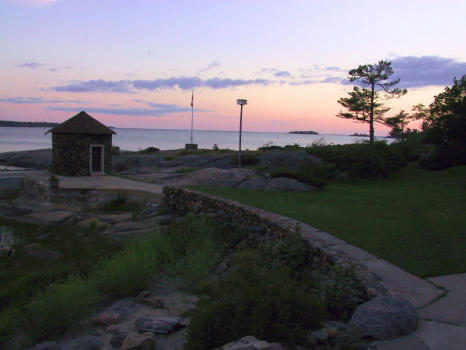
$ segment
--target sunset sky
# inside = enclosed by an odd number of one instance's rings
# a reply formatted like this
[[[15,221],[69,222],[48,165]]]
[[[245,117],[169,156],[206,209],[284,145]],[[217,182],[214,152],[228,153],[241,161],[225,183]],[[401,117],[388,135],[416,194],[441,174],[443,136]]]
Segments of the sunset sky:
[[[385,59],[392,61],[396,77],[402,78],[400,86],[408,88],[408,94],[398,100],[390,100],[391,115],[419,103],[429,104],[438,93],[456,77],[466,74],[466,0],[377,1],[267,0],[166,0],[0,0],[0,120],[61,122],[84,109],[105,124],[118,127],[186,129],[190,126],[191,90],[194,86],[195,128],[207,130],[237,130],[240,109],[236,104],[236,98],[248,99],[244,117],[244,129],[251,131],[313,130],[324,133],[368,132],[368,126],[335,117],[341,108],[336,101],[352,88],[346,80],[348,70],[359,65]],[[376,125],[376,134],[385,135],[388,129]]]

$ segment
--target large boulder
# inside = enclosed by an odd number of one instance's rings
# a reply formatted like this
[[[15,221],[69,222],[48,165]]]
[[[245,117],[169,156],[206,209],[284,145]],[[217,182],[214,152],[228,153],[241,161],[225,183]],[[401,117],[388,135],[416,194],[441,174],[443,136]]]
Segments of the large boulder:
[[[375,339],[385,339],[400,336],[411,333],[417,328],[418,316],[416,309],[407,299],[399,296],[380,296],[360,305],[354,313],[348,325],[347,332],[352,335],[363,338],[367,337]]]
[[[53,341],[45,341],[35,345],[35,346],[30,349],[33,350],[61,350],[61,348],[58,343],[57,343]]]
[[[156,349],[156,345],[154,340],[150,335],[146,334],[130,334],[125,338],[121,347],[122,350],[154,350]]]
[[[87,335],[85,336],[74,339],[63,346],[63,348],[73,350],[101,350],[103,347],[103,343],[99,336]]]
[[[241,189],[254,190],[263,190],[266,186],[269,180],[268,179],[260,178],[252,178],[246,180],[239,184],[237,188]]]
[[[269,181],[265,187],[265,191],[305,191],[316,190],[313,186],[300,182],[296,180],[284,177],[279,177],[273,179]]]
[[[184,327],[182,323],[182,319],[180,317],[172,316],[162,316],[146,315],[135,320],[135,327],[138,331],[143,332],[150,332],[160,334],[166,334],[174,332]]]
[[[41,149],[37,150],[30,150],[26,151],[12,152],[0,153],[0,163],[13,166],[20,167],[32,168],[41,169],[46,169],[50,167],[52,163],[52,149]]]

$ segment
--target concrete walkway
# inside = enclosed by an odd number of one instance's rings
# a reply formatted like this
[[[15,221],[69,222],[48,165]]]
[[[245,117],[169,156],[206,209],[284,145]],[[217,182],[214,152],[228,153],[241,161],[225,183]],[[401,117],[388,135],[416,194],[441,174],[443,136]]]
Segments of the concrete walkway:
[[[163,187],[159,185],[118,177],[106,175],[102,175],[98,176],[78,176],[74,177],[58,176],[60,180],[59,187],[66,189],[103,189],[126,190],[142,191],[160,195],[162,195]],[[43,172],[37,172],[29,175],[44,185],[47,185],[50,174]]]
[[[363,265],[382,279],[390,288],[390,292],[408,298],[417,309],[421,319],[417,330],[413,333],[403,337],[377,342],[378,350],[466,350],[466,274],[461,274],[422,279],[405,271],[400,268],[361,249],[316,228],[286,217],[281,217],[281,221],[293,228],[298,222],[302,230],[303,238],[315,245],[324,245],[330,248],[343,251],[354,260]],[[160,195],[163,189],[160,185],[141,182],[123,178],[104,175],[104,176],[69,177],[59,176],[61,188],[113,189],[143,191]],[[46,185],[48,180],[49,174],[42,172],[31,176]]]

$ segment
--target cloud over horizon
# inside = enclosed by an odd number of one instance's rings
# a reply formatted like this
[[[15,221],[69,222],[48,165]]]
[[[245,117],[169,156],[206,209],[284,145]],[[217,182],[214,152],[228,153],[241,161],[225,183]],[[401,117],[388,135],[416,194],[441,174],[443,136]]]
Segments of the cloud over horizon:
[[[82,107],[76,108],[72,107],[50,106],[45,109],[52,111],[66,111],[78,113],[81,110],[86,110],[86,112],[110,115],[125,116],[133,116],[164,117],[179,113],[190,112],[192,108],[171,104],[154,103],[135,99],[134,102],[143,103],[151,107],[152,108],[116,108],[94,107]],[[194,111],[203,113],[210,112],[210,110],[194,109]]]
[[[40,97],[13,97],[11,98],[0,98],[0,102],[4,103],[21,104],[34,104],[55,103],[85,103],[85,102],[78,100],[73,100],[55,99],[51,99],[47,100]]]
[[[395,74],[393,76],[401,79],[399,86],[402,87],[410,87],[412,88],[430,86],[442,86],[451,85],[454,77],[461,78],[466,72],[466,62],[460,62],[454,59],[437,56],[406,56],[402,57],[398,57],[391,60]]]
[[[221,64],[216,60],[212,62],[205,67],[201,69],[200,70],[199,72],[201,73],[206,72],[214,68],[219,66]]]
[[[218,89],[227,88],[250,85],[261,85],[266,86],[274,82],[266,79],[243,79],[217,78],[204,79],[197,77],[172,77],[167,79],[143,80],[127,80],[113,81],[99,80],[79,81],[71,83],[67,85],[57,86],[52,87],[51,89],[58,92],[108,92],[131,93],[133,89],[140,90],[146,90],[153,91],[159,89],[173,89],[178,88],[184,90],[188,90],[197,87],[206,87],[214,89]]]
[[[17,64],[17,67],[24,68],[36,69],[42,66],[45,66],[45,64],[37,62],[24,62],[26,63]]]

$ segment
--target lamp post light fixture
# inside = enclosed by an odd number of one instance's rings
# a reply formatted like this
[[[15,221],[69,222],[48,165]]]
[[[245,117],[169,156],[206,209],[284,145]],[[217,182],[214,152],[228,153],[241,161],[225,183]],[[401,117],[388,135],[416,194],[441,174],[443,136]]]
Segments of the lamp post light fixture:
[[[240,118],[239,137],[239,146],[238,161],[238,165],[240,169],[241,167],[241,148],[242,130],[242,122],[243,106],[247,104],[247,100],[245,99],[237,99],[237,104],[240,105],[241,109],[240,110]]]

